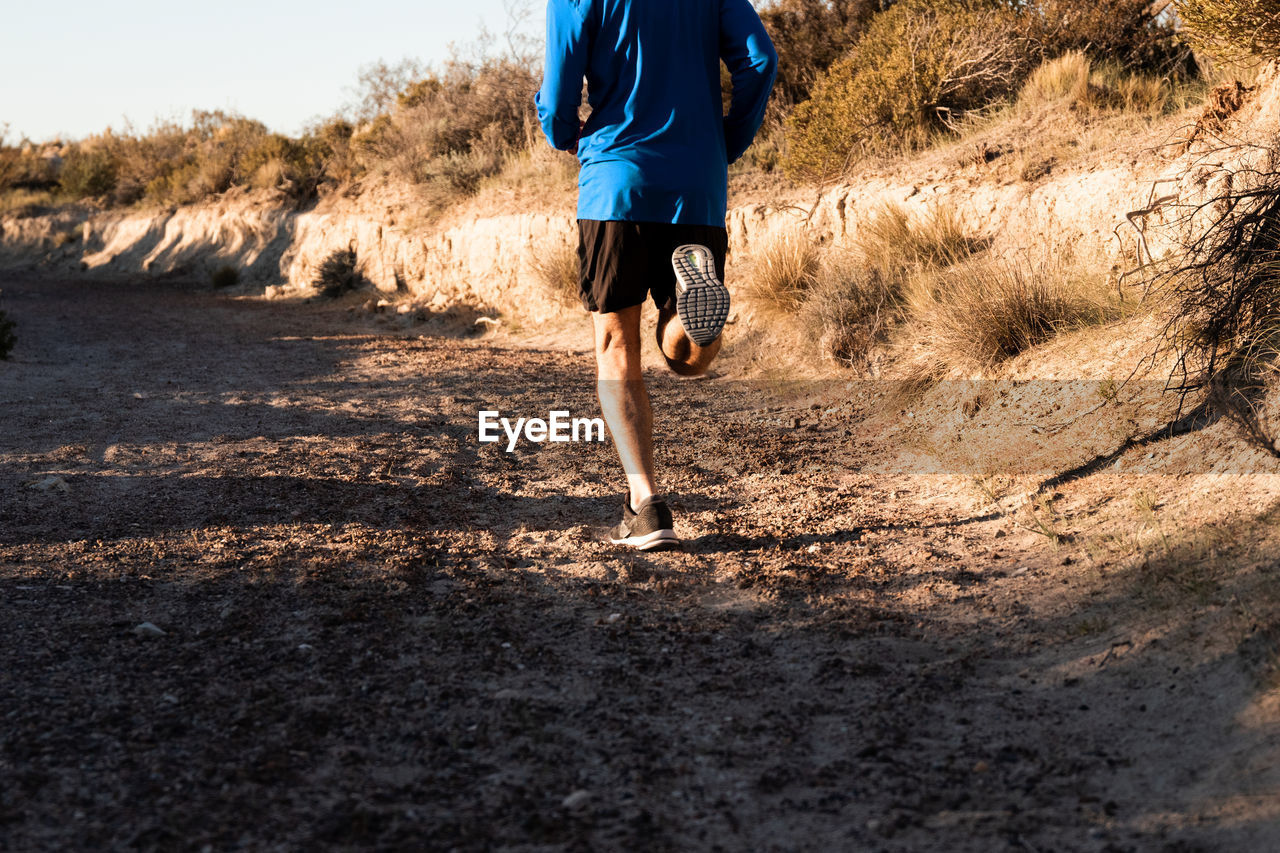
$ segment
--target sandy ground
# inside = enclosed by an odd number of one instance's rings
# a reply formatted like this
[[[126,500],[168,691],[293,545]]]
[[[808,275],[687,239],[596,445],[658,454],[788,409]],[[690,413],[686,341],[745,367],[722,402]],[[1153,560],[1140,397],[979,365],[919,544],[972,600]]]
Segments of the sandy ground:
[[[1114,531],[1123,522],[1096,477],[1066,484],[1054,495],[1063,535],[1047,536],[953,488],[885,466],[864,417],[877,402],[843,381],[788,401],[775,383],[652,377],[665,482],[686,544],[683,552],[622,554],[597,539],[617,514],[621,483],[609,444],[522,444],[514,454],[476,440],[476,412],[595,414],[587,352],[408,332],[332,306],[273,303],[162,284],[104,284],[10,276],[0,285],[21,339],[13,361],[0,364],[0,850],[706,850],[1175,851],[1280,849],[1274,613],[1258,590],[1274,587],[1268,506],[1208,539],[1182,530],[1158,551],[1100,547],[1080,530]]]

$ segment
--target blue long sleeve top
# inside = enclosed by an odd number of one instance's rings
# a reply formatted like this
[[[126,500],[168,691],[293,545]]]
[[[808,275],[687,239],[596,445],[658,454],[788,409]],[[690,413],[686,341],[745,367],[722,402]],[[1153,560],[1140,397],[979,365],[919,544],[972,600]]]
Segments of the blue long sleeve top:
[[[747,0],[549,0],[547,8],[547,43],[543,85],[535,97],[540,123],[551,145],[561,150],[575,150],[580,161],[578,218],[724,226],[727,200],[727,166],[743,154],[759,129],[777,70],[777,55],[760,19]],[[723,59],[732,79],[732,100],[727,116],[722,111],[719,62]],[[584,77],[592,113],[580,131],[578,114]]]

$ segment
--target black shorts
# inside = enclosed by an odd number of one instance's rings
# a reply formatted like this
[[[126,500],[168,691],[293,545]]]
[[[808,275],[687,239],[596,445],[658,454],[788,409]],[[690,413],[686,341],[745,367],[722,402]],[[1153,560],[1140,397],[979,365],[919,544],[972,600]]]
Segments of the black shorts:
[[[714,256],[718,278],[724,281],[728,231],[723,227],[681,224],[616,221],[579,220],[580,299],[588,311],[610,313],[641,304],[650,292],[656,306],[675,311],[675,275],[671,259],[674,249],[685,244],[700,244],[709,248]]]

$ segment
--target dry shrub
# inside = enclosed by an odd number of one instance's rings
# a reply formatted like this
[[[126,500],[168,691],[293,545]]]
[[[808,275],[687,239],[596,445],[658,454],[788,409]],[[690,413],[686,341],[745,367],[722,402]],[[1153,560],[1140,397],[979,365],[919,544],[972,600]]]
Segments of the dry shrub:
[[[1174,20],[1167,13],[1167,4],[1148,0],[1031,0],[1025,7],[1021,20],[1022,32],[1044,57],[1053,58],[1068,52],[1084,53],[1092,58],[1117,64],[1128,71],[1139,71],[1157,75],[1194,73],[1195,67],[1190,52],[1179,38]]]
[[[794,312],[804,304],[807,295],[817,281],[821,265],[820,247],[805,234],[794,232],[785,232],[777,236],[756,254],[745,290],[749,298],[770,309],[785,312]]]
[[[1010,94],[1025,74],[1029,54],[1017,34],[1018,14],[1003,3],[974,0],[901,0],[888,11],[876,16],[853,52],[832,66],[818,82],[811,99],[797,106],[787,123],[789,150],[785,167],[792,176],[806,180],[830,181],[846,173],[851,165],[866,155],[920,147],[940,131],[954,125],[968,111],[981,108]]]
[[[350,291],[358,289],[364,284],[364,280],[357,270],[357,258],[354,249],[334,250],[321,264],[314,285],[323,297],[336,298]]]
[[[823,357],[847,367],[861,367],[866,365],[870,350],[882,336],[895,313],[898,295],[893,286],[879,271],[863,266],[852,252],[833,250],[824,260],[815,282],[808,292],[801,312],[805,327],[817,330],[819,352]]]
[[[914,281],[907,301],[929,356],[923,371],[937,378],[954,369],[987,370],[1051,338],[1061,330],[1106,321],[1115,315],[1104,300],[1100,300],[1089,283],[1074,279],[1064,270],[1034,266],[1028,263],[981,257]]]
[[[102,147],[89,144],[72,145],[64,159],[58,181],[62,193],[69,199],[76,200],[84,198],[106,196],[114,190],[117,179],[116,166],[108,151]]]
[[[1225,188],[1186,214],[1182,224],[1196,226],[1195,235],[1154,277],[1151,286],[1167,312],[1165,339],[1176,354],[1176,379],[1185,391],[1237,382],[1259,348],[1259,342],[1272,340],[1280,313],[1280,171],[1273,167],[1219,167],[1208,185]],[[1270,151],[1269,163],[1280,161],[1276,151]]]
[[[1202,111],[1188,135],[1185,147],[1190,148],[1195,141],[1204,136],[1217,137],[1225,131],[1228,122],[1242,107],[1256,86],[1248,86],[1238,80],[1232,80],[1212,88],[1209,93]]]
[[[855,243],[847,249],[828,249],[804,297],[802,313],[808,327],[816,329],[822,356],[852,367],[866,365],[869,350],[904,313],[906,297],[916,277],[932,275],[985,249],[986,241],[970,233],[956,209],[947,205],[936,205],[914,222],[902,207],[888,204],[860,228]]]
[[[1071,104],[1079,103],[1087,100],[1089,96],[1089,82],[1092,71],[1092,63],[1083,52],[1072,51],[1046,61],[1031,73],[1019,93],[1017,102],[1020,107],[1036,107],[1048,104],[1055,104],[1064,100]]]
[[[1225,59],[1239,61],[1280,58],[1280,17],[1272,0],[1174,0],[1174,6],[1185,25],[1183,35],[1192,44]]]
[[[500,172],[509,156],[529,145],[529,128],[533,122],[532,100],[528,94],[538,88],[537,76],[527,64],[507,57],[470,63],[455,59],[440,72],[408,86],[399,96],[394,111],[380,116],[352,139],[361,165],[422,187],[428,200],[438,205],[475,193],[484,179]]]
[[[580,264],[576,246],[568,243],[561,243],[549,250],[533,254],[531,261],[531,265],[540,285],[552,300],[561,305],[568,307],[580,304]]]
[[[568,202],[576,198],[579,162],[575,154],[554,149],[543,143],[537,143],[508,155],[500,172],[482,182],[482,190],[491,190],[495,196],[492,207],[497,208],[500,204],[499,196],[519,203],[526,194],[541,200],[551,199]]]

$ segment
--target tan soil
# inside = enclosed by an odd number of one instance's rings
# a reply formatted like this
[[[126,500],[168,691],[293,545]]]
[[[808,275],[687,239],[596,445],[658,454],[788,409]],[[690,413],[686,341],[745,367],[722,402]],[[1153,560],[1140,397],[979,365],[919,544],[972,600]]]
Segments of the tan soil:
[[[9,850],[1082,850],[1266,850],[1280,845],[1274,658],[1275,474],[1262,460],[1247,474],[1200,467],[1136,471],[1149,454],[1235,453],[1242,445],[1227,425],[1132,449],[1113,467],[1049,487],[1038,533],[1029,510],[989,503],[959,476],[896,469],[884,401],[872,383],[783,384],[720,378],[682,382],[652,371],[662,468],[686,549],[667,554],[622,554],[597,539],[616,514],[621,480],[609,445],[522,445],[514,455],[476,441],[476,411],[595,413],[589,358],[577,330],[572,348],[418,334],[331,306],[233,298],[161,283],[98,283],[11,277],[2,286],[21,339],[12,362],[0,363],[0,625],[0,849]],[[1134,514],[1133,493],[1150,490],[1151,515]],[[147,621],[164,636],[134,634]]]

